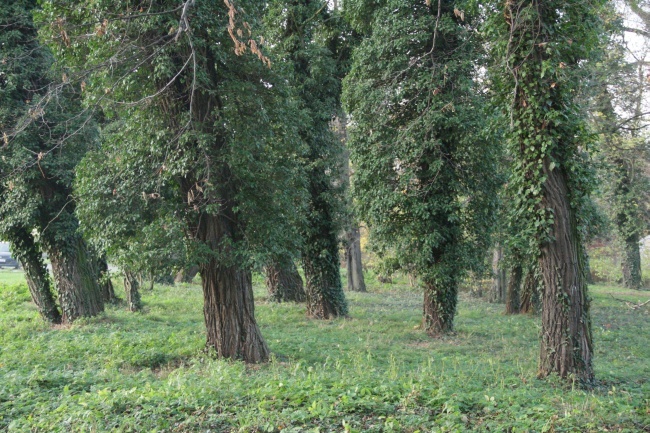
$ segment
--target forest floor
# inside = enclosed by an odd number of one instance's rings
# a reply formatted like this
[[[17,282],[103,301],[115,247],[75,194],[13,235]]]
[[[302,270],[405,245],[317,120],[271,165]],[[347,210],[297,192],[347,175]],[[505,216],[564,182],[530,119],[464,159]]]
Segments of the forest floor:
[[[256,316],[274,356],[266,365],[246,365],[241,362],[217,360],[205,353],[201,290],[198,285],[162,286],[143,293],[144,312],[135,314],[113,305],[99,317],[81,320],[71,326],[49,327],[40,320],[19,272],[0,271],[0,431],[19,432],[281,432],[618,432],[650,431],[650,304],[634,309],[621,300],[637,303],[650,300],[650,291],[636,292],[613,287],[595,286],[591,288],[597,386],[588,390],[557,379],[536,380],[540,322],[535,316],[504,316],[504,307],[462,294],[454,334],[436,341],[426,336],[420,328],[422,294],[401,280],[392,285],[381,285],[370,277],[370,294],[348,293],[351,318],[328,321],[307,320],[302,305],[268,303],[261,278],[255,280]]]

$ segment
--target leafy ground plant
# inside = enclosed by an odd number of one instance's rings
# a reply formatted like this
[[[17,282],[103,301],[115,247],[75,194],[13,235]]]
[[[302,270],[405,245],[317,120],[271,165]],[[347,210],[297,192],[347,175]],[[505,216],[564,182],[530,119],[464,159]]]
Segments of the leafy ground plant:
[[[40,320],[25,285],[12,273],[0,272],[0,289],[0,432],[143,432],[390,432],[597,432],[604,431],[631,432],[650,431],[650,350],[646,341],[650,331],[650,311],[647,307],[632,309],[621,299],[637,303],[650,299],[650,293],[603,286],[592,287],[597,387],[586,391],[554,379],[536,380],[540,322],[532,316],[504,316],[503,307],[461,295],[455,333],[434,341],[421,332],[421,291],[401,284],[382,285],[370,278],[371,294],[349,293],[350,318],[325,321],[306,319],[303,305],[269,303],[260,275],[254,281],[258,319],[273,355],[269,364],[249,366],[241,362],[217,360],[204,350],[200,286],[190,285],[175,287],[156,286],[155,291],[143,293],[144,312],[134,314],[114,306],[98,317],[80,320],[69,326],[50,327]]]

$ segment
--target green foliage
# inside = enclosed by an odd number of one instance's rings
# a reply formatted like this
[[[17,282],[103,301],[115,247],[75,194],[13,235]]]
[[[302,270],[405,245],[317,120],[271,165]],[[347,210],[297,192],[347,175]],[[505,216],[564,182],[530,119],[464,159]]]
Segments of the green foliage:
[[[93,123],[71,118],[67,114],[78,110],[78,98],[73,87],[60,82],[51,75],[50,67],[54,61],[49,50],[38,42],[32,14],[37,2],[19,1],[0,8],[0,22],[5,30],[0,37],[0,55],[2,59],[0,90],[0,126],[3,142],[0,151],[0,175],[2,179],[0,190],[0,232],[7,234],[16,229],[38,230],[40,239],[46,249],[55,245],[59,248],[68,248],[76,233],[78,223],[74,215],[74,205],[71,195],[71,186],[75,167],[93,140],[92,132],[88,126]]]
[[[11,432],[44,431],[220,431],[224,432],[283,431],[422,431],[562,431],[571,432],[638,431],[650,422],[648,350],[645,337],[650,330],[648,310],[632,310],[609,296],[633,301],[648,300],[647,294],[600,286],[594,289],[594,331],[598,349],[597,375],[602,379],[600,386],[589,393],[562,383],[536,381],[537,317],[501,315],[501,307],[464,297],[459,310],[456,334],[437,341],[430,340],[419,331],[421,295],[401,285],[376,286],[377,293],[349,295],[352,318],[321,322],[306,319],[301,306],[265,302],[266,291],[261,277],[256,277],[257,316],[275,356],[270,364],[253,368],[239,362],[214,360],[202,352],[204,342],[202,334],[201,288],[194,286],[179,288],[157,287],[155,293],[144,293],[145,313],[136,315],[111,307],[100,317],[81,320],[68,328],[50,329],[40,321],[24,285],[0,285],[0,429]]]
[[[87,106],[101,108],[105,124],[101,147],[84,162],[77,185],[83,200],[80,211],[87,232],[124,260],[135,261],[144,249],[151,253],[178,250],[184,256],[185,246],[178,236],[180,230],[190,239],[196,240],[198,227],[206,221],[205,215],[233,215],[234,235],[220,238],[217,245],[201,242],[187,246],[192,262],[201,262],[216,256],[221,262],[246,267],[253,261],[263,263],[270,250],[290,249],[296,245],[295,231],[290,228],[301,213],[285,211],[302,206],[296,159],[303,153],[295,131],[299,117],[282,76],[269,69],[261,51],[255,51],[264,61],[248,53],[240,56],[243,44],[253,47],[257,37],[248,30],[258,27],[255,19],[260,16],[260,5],[255,2],[238,2],[232,13],[234,17],[233,37],[229,36],[229,9],[219,2],[197,2],[188,9],[191,31],[179,31],[181,12],[174,1],[159,1],[147,6],[147,13],[123,2],[64,2],[46,1],[39,16],[44,37],[53,42],[53,50],[72,76],[84,83],[84,101]],[[146,232],[159,234],[162,226],[164,235],[151,240]]]
[[[345,81],[345,101],[352,118],[349,144],[355,169],[353,186],[359,210],[370,227],[372,244],[383,254],[394,255],[399,267],[416,273],[427,284],[441,288],[455,286],[465,270],[483,260],[483,254],[489,243],[495,205],[495,149],[483,131],[487,114],[475,80],[477,61],[483,56],[474,33],[474,17],[462,10],[469,5],[442,1],[439,21],[436,6],[420,2],[387,1],[380,4],[351,1],[349,12],[353,24],[368,32],[360,46],[354,52],[352,69]],[[371,18],[372,27],[368,28],[356,23]]]

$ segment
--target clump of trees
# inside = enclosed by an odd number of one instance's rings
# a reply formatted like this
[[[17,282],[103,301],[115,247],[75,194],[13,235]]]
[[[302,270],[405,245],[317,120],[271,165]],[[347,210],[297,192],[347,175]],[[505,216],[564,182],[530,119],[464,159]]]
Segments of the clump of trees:
[[[107,256],[123,270],[128,309],[141,309],[136,273],[162,269],[199,269],[203,291],[206,344],[217,356],[264,363],[270,354],[254,315],[252,269],[264,270],[271,300],[305,302],[308,316],[326,320],[350,315],[340,276],[340,248],[345,245],[350,290],[365,291],[359,253],[359,220],[368,226],[371,242],[387,271],[403,270],[420,281],[423,292],[423,330],[434,338],[453,331],[460,282],[466,274],[483,272],[490,249],[498,244],[495,267],[502,276],[494,300],[505,303],[508,314],[542,309],[540,377],[553,373],[591,383],[593,375],[585,241],[595,226],[592,193],[597,181],[591,159],[595,147],[608,169],[605,177],[612,204],[609,212],[625,252],[625,285],[640,288],[638,241],[647,230],[643,164],[647,164],[643,91],[639,90],[627,111],[609,92],[616,87],[603,80],[597,96],[583,85],[608,75],[596,71],[613,31],[604,26],[611,11],[604,2],[518,0],[505,2],[350,0],[341,5],[318,0],[231,1],[165,0],[132,3],[47,0],[22,0],[1,7],[0,125],[1,131],[0,235],[9,240],[24,266],[31,294],[44,319],[56,324],[99,313],[114,296],[104,277]],[[47,252],[53,267],[53,288],[40,253]],[[632,2],[632,11],[645,18],[643,6]],[[623,110],[634,117],[621,120]],[[635,126],[625,133],[620,125]]]

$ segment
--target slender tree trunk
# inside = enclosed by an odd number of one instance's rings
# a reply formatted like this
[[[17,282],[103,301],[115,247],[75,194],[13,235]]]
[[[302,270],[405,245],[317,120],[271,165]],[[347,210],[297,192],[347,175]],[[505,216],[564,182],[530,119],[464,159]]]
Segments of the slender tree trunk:
[[[585,382],[592,382],[594,377],[592,362],[593,349],[586,279],[584,265],[585,256],[578,231],[576,218],[570,206],[566,176],[562,168],[549,170],[550,160],[544,161],[544,174],[547,180],[544,184],[542,207],[552,210],[554,216],[550,240],[542,244],[539,262],[542,273],[544,288],[542,296],[542,333],[539,372],[540,378],[556,372],[563,379],[571,374]]]
[[[346,233],[347,243],[346,253],[347,271],[347,289],[350,291],[365,292],[367,291],[364,278],[362,266],[362,261],[360,239],[360,231],[358,225],[354,224]]]
[[[271,300],[277,302],[304,302],[306,298],[303,281],[293,260],[289,259],[283,259],[268,264],[265,268],[265,282]]]
[[[520,313],[520,288],[522,280],[522,269],[521,265],[516,265],[511,268],[510,277],[508,281],[507,287],[506,302],[506,314],[516,314]]]
[[[426,332],[433,337],[438,337],[453,330],[453,322],[456,310],[458,289],[457,284],[452,284],[447,287],[441,288],[436,287],[432,284],[425,283],[423,307],[423,325]]]
[[[123,270],[124,279],[125,297],[126,297],[127,309],[132,312],[136,312],[141,310],[142,306],[141,300],[141,296],[139,290],[140,285],[136,273],[126,269]]]
[[[178,272],[174,278],[174,283],[191,283],[196,275],[198,274],[199,270],[199,265],[194,265],[187,268],[182,269]]]
[[[112,282],[110,278],[107,261],[105,256],[97,258],[97,263],[99,274],[99,279],[98,279],[103,299],[105,303],[115,303],[119,300],[115,294],[114,288]]]
[[[493,274],[493,281],[492,290],[488,299],[489,302],[494,303],[504,303],[506,299],[506,271],[503,265],[503,246],[497,245],[493,252],[492,268]]]
[[[62,317],[57,305],[52,291],[51,284],[47,269],[42,259],[42,255],[31,234],[25,229],[19,229],[14,231],[9,235],[7,240],[11,243],[13,253],[21,263],[24,270],[25,277],[32,299],[36,306],[42,318],[48,322],[55,324],[61,323]]]
[[[204,315],[207,333],[207,346],[213,348],[219,357],[238,359],[251,363],[266,362],[269,356],[269,350],[263,338],[255,319],[251,272],[234,264],[221,263],[213,258],[201,265],[201,273],[204,301]],[[233,236],[235,217],[202,214],[198,237],[214,250],[219,250],[220,255],[229,256],[231,252],[225,241]]]
[[[56,283],[62,312],[62,319],[63,323],[69,323],[80,317],[89,317],[97,315],[105,309],[101,291],[97,279],[98,272],[94,265],[94,261],[84,240],[75,235],[75,239],[65,245],[52,246],[48,252],[51,261],[54,278]]]
[[[641,289],[642,283],[640,244],[640,237],[637,232],[635,233],[625,239],[622,264],[623,282],[626,288],[637,290]]]

